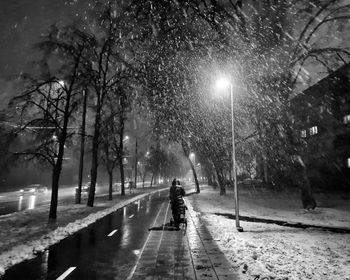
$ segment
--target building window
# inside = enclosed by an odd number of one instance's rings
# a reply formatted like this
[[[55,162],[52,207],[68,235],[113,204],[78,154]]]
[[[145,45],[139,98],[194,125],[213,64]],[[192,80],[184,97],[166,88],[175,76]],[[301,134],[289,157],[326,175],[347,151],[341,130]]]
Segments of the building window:
[[[311,127],[309,131],[310,131],[310,135],[316,135],[318,132],[318,127],[316,126],[312,126],[314,127]]]
[[[343,120],[344,124],[346,124],[350,123],[350,114],[345,116],[344,116]]]
[[[306,135],[306,130],[301,130],[301,136],[302,138],[306,138],[307,134]]]

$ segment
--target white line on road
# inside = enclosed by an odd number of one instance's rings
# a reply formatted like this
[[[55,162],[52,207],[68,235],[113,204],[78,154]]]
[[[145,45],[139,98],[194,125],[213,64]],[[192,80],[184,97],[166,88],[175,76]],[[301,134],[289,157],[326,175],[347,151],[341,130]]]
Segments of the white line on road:
[[[128,217],[131,218],[135,215],[133,214]]]
[[[57,280],[62,280],[66,278],[72,271],[76,269],[76,267],[71,267],[65,271],[61,276],[56,279]]]
[[[107,236],[109,237],[114,235],[118,230],[114,230]]]

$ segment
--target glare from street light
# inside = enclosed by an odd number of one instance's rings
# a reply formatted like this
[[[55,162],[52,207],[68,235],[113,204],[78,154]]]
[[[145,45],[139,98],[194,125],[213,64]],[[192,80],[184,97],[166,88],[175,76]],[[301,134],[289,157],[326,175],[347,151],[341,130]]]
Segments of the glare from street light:
[[[226,78],[221,78],[217,80],[216,84],[216,88],[219,90],[224,90],[229,88],[231,84],[231,82]]]

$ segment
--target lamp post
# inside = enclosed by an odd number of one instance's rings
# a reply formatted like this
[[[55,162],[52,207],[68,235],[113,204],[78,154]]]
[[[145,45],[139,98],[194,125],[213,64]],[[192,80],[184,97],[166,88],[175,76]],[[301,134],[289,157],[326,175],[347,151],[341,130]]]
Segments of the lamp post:
[[[239,215],[239,203],[238,194],[236,170],[235,144],[234,126],[234,122],[233,101],[233,87],[231,81],[230,81],[226,79],[221,79],[217,81],[217,87],[223,89],[228,87],[230,88],[231,110],[231,119],[232,141],[232,168],[234,184],[234,188],[235,210],[235,215],[236,227],[237,231],[242,232],[243,232],[243,228],[240,226]]]

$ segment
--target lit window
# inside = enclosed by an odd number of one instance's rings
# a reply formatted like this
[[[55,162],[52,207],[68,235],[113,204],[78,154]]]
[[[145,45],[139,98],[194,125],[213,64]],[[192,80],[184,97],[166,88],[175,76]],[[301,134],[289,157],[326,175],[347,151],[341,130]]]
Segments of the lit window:
[[[301,130],[301,136],[302,138],[306,138],[307,134],[306,136],[306,130]]]
[[[350,168],[350,158],[347,158],[347,167]]]
[[[316,135],[318,132],[318,127],[316,126],[314,126],[310,128],[310,135]]]
[[[350,123],[350,114],[345,116],[344,116],[343,120],[344,124],[346,124]]]

